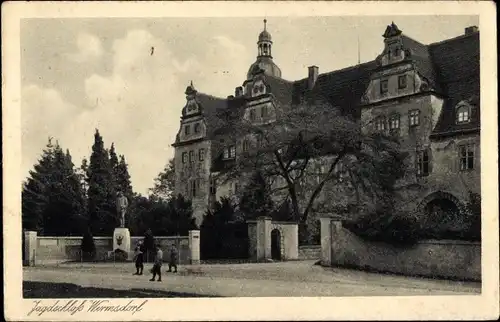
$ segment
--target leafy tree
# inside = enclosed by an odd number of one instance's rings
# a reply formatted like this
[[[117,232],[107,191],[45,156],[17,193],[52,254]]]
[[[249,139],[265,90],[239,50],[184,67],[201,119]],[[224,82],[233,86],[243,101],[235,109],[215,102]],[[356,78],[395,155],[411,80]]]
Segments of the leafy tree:
[[[91,228],[94,235],[110,235],[117,226],[118,222],[115,205],[116,199],[116,194],[112,171],[108,154],[104,147],[103,139],[96,128],[88,172],[89,183],[88,194],[88,209]]]
[[[162,171],[158,175],[155,179],[154,187],[150,190],[151,194],[157,198],[168,200],[171,198],[173,193],[175,189],[175,164],[174,159],[170,159],[168,163]]]
[[[274,209],[274,204],[271,198],[271,190],[264,177],[260,171],[255,171],[251,178],[249,183],[245,187],[240,199],[239,208],[245,215],[245,219],[255,219],[261,216],[271,216]]]
[[[196,229],[197,228],[193,214],[192,204],[190,200],[185,199],[181,194],[179,194],[170,200],[167,207],[171,218],[171,221],[175,228],[175,234],[180,235],[187,235],[189,230]]]

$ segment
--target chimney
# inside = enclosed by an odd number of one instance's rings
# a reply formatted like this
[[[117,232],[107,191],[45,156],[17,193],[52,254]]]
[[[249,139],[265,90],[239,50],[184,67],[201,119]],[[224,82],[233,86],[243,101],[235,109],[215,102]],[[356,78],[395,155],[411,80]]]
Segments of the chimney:
[[[308,88],[311,90],[314,86],[317,80],[318,76],[318,72],[319,68],[316,66],[312,66],[308,67]]]
[[[479,28],[476,26],[471,26],[466,28],[465,29],[465,35],[469,35],[479,31]]]
[[[235,97],[238,97],[243,95],[243,89],[240,85],[239,87],[236,87],[235,90]]]

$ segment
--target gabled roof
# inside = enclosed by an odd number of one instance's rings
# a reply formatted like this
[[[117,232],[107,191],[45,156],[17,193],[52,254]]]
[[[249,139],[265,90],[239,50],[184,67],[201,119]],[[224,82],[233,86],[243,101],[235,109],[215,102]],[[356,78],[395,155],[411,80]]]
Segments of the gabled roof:
[[[404,48],[410,51],[410,55],[409,59],[415,63],[415,67],[417,68],[417,72],[427,80],[431,88],[434,88],[437,92],[441,91],[437,78],[433,62],[429,51],[429,47],[405,35],[401,36]]]

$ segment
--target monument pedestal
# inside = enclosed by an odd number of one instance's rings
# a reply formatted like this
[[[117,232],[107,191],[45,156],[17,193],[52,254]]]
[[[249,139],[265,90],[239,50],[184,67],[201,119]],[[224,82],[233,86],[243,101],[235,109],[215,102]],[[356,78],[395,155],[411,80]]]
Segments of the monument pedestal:
[[[127,255],[127,259],[131,259],[132,255],[130,251],[131,245],[131,241],[130,232],[128,228],[115,228],[113,236],[113,251],[120,250],[126,253]]]

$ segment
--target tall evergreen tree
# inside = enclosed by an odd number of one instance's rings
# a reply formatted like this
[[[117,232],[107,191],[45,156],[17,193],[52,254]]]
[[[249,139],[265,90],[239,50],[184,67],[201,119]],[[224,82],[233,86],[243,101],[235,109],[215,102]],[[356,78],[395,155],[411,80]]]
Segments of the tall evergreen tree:
[[[88,192],[88,210],[91,229],[93,235],[110,235],[117,226],[118,220],[114,205],[116,201],[116,194],[112,171],[108,154],[104,147],[103,139],[98,130],[96,128],[88,172],[89,183]]]
[[[47,191],[50,184],[54,155],[54,147],[52,143],[52,138],[49,138],[48,142],[38,163],[34,165],[34,169],[29,172],[29,176],[23,185],[22,196],[22,221],[23,229],[31,230],[35,230],[42,234],[43,234],[44,219],[43,215],[48,202]]]
[[[116,181],[117,189],[123,192],[126,197],[131,201],[133,197],[133,191],[131,183],[131,179],[130,175],[128,171],[128,165],[126,162],[124,155],[120,155],[120,159],[116,167],[115,177]]]
[[[58,143],[53,146],[50,138],[47,146],[42,155],[42,158],[32,171],[23,188],[22,200],[23,208],[23,228],[28,229],[34,229],[45,235],[63,235],[80,234],[81,232],[83,217],[83,197],[79,180],[74,168],[69,151],[64,152]]]
[[[51,181],[47,193],[49,202],[45,210],[45,217],[44,230],[47,235],[81,235],[82,231],[83,217],[83,198],[78,177],[75,171],[69,152],[64,153],[58,142],[54,149],[54,154]]]
[[[81,187],[84,204],[84,209],[83,211],[85,215],[88,215],[87,203],[88,193],[88,181],[89,183],[88,174],[88,160],[85,158],[83,158],[81,165],[76,171],[76,172],[78,176]]]

